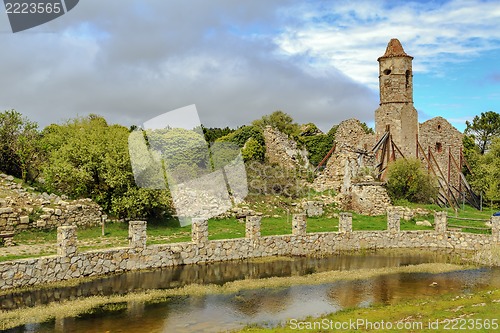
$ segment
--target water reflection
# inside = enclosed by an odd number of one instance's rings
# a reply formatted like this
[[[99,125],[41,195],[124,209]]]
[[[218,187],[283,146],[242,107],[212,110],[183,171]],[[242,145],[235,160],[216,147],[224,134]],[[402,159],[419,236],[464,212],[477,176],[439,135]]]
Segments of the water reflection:
[[[273,326],[286,322],[289,318],[302,318],[334,312],[347,307],[365,307],[375,303],[390,304],[403,299],[447,293],[461,293],[486,287],[500,287],[500,270],[483,268],[472,270],[438,274],[416,273],[405,273],[382,276],[356,281],[342,281],[312,286],[305,285],[271,289],[245,290],[233,294],[173,297],[166,302],[157,304],[148,304],[137,302],[126,303],[122,311],[107,312],[75,318],[59,318],[47,323],[21,327],[8,332],[39,332],[43,333],[66,332],[188,332],[218,332],[239,328],[247,324],[255,323]],[[319,259],[301,258],[293,262],[285,260],[279,263],[240,263],[246,271],[265,274],[276,272],[274,265],[283,268],[283,275],[300,274],[307,270],[323,271],[330,269],[343,269],[396,266],[427,261],[431,258],[419,255],[411,257],[399,257],[372,255],[368,257],[347,256],[342,258],[325,258]],[[226,265],[217,266],[209,265],[214,269],[225,274],[219,275],[230,281],[243,272]],[[164,277],[165,272],[147,272],[148,279],[157,274]],[[188,273],[191,276],[203,279],[203,274]],[[179,278],[188,274],[177,271]],[[164,285],[168,282],[162,281],[156,285]],[[206,269],[199,267],[192,267],[188,269]],[[438,283],[434,286],[429,286],[434,282]]]
[[[416,252],[413,254],[404,256],[392,254],[371,254],[363,256],[347,255],[340,255],[321,258],[299,257],[293,259],[285,258],[269,262],[257,262],[249,260],[196,265],[189,265],[160,269],[152,271],[132,272],[101,278],[72,287],[44,289],[0,295],[0,309],[5,310],[38,305],[98,295],[112,295],[123,294],[151,289],[160,289],[175,288],[194,283],[201,284],[223,284],[230,281],[278,276],[293,276],[333,270],[349,270],[365,268],[395,267],[443,260],[446,255],[426,252]]]

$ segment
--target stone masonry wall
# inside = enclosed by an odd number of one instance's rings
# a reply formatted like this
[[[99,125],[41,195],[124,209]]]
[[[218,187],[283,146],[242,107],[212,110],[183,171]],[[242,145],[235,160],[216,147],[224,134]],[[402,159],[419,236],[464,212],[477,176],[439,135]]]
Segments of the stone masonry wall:
[[[296,142],[292,140],[285,134],[267,125],[263,132],[266,148],[266,156],[270,163],[276,163],[288,169],[294,169],[300,167],[307,169],[309,165],[307,150],[303,149],[299,149]]]
[[[318,191],[323,191],[328,189],[332,189],[339,193],[349,193],[353,179],[357,178],[365,169],[374,168],[376,162],[375,156],[368,153],[376,143],[374,135],[365,133],[360,121],[355,119],[348,119],[340,123],[335,134],[335,143],[336,147],[335,151],[328,160],[325,168],[321,174],[314,180],[313,188]],[[360,152],[366,153],[360,155]]]
[[[458,165],[460,162],[460,150],[463,145],[462,143],[463,135],[445,119],[441,117],[435,117],[421,124],[420,123],[419,137],[419,141],[427,156],[429,150],[431,151],[435,158],[438,165],[442,172],[445,179],[448,179],[448,167],[450,164],[450,183],[457,187],[460,182],[460,174],[453,162],[449,163],[449,151]],[[426,166],[427,164],[425,159],[419,151],[419,157]],[[435,170],[439,177],[440,173],[439,170]]]
[[[5,232],[15,232],[30,229],[53,229],[65,225],[73,225],[81,227],[93,226],[101,223],[103,215],[101,207],[95,203],[90,199],[68,200],[64,197],[59,197],[54,195],[29,193],[19,184],[13,183],[13,177],[2,174],[0,174],[0,194],[7,192],[8,196],[0,196],[0,233]]]
[[[169,266],[271,256],[328,254],[343,250],[394,248],[444,248],[462,250],[478,250],[490,246],[500,244],[500,218],[492,218],[492,235],[442,231],[399,231],[399,216],[390,217],[388,223],[390,230],[384,231],[352,231],[350,214],[341,214],[343,220],[341,232],[305,233],[305,215],[301,214],[293,218],[297,230],[291,235],[258,237],[260,224],[255,217],[247,218],[247,237],[238,239],[209,241],[206,236],[207,220],[197,220],[192,242],[145,246],[145,221],[132,222],[129,237],[131,243],[129,247],[92,251],[80,253],[76,248],[76,229],[72,227],[62,227],[58,228],[59,255],[30,259],[24,259],[0,263],[0,289],[5,289],[28,286],[77,278],[144,269],[152,269]],[[446,223],[445,216],[440,215],[441,223]]]

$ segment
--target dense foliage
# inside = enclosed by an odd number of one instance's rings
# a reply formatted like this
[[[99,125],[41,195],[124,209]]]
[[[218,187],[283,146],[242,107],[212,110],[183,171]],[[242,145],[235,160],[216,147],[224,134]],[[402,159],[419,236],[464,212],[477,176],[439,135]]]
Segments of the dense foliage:
[[[260,127],[253,125],[248,126],[243,126],[231,133],[225,136],[218,139],[218,141],[225,142],[231,142],[237,145],[241,148],[244,161],[256,160],[259,161],[264,161],[265,155],[265,142],[262,129]]]
[[[300,132],[300,128],[298,124],[294,122],[291,116],[281,111],[276,111],[271,114],[263,116],[261,119],[253,121],[252,125],[263,129],[267,126],[270,126],[276,129],[294,139]]]
[[[309,154],[308,157],[310,162],[313,166],[317,166],[319,164],[332,148],[335,137],[335,134],[338,126],[336,125],[330,129],[328,133],[324,134],[318,134],[310,135],[311,133],[315,133],[310,126],[306,133],[301,133],[299,140],[303,143]]]
[[[11,110],[0,113],[0,166],[3,171],[20,178],[26,181],[35,179],[39,175],[40,165],[43,159],[41,142],[37,124],[25,118],[18,112],[14,110]]]
[[[483,112],[480,116],[475,116],[472,121],[473,122],[466,121],[466,128],[465,133],[469,135],[474,139],[476,143],[479,148],[480,153],[483,154],[487,151],[494,138],[500,137],[500,114],[492,111]]]
[[[235,131],[235,130],[228,127],[222,128],[208,128],[202,125],[202,128],[204,136],[206,141],[210,143],[214,142],[218,139],[231,133]]]
[[[122,216],[130,217],[158,215],[169,208],[169,200],[168,195],[161,191],[148,189],[139,189],[135,184],[130,162],[127,143],[130,130],[122,126],[116,125],[109,126],[104,119],[98,116],[93,115],[86,118],[76,119],[62,125],[50,125],[42,131],[42,141],[47,150],[47,161],[44,165],[42,176],[46,187],[49,191],[63,193],[73,197],[90,197],[98,203],[107,211]]]
[[[168,129],[149,131],[146,132],[150,148],[159,153],[167,173],[171,179],[177,183],[181,183],[190,179],[198,177],[211,171],[211,166],[208,145],[201,132],[179,128]]]
[[[436,199],[438,192],[437,183],[422,167],[420,160],[416,159],[398,159],[389,165],[388,174],[387,190],[392,200],[407,200],[411,202],[426,203],[432,202]]]
[[[493,138],[488,150],[484,154],[480,154],[480,148],[476,146],[468,149],[464,150],[466,157],[472,169],[473,174],[468,174],[467,177],[475,191],[482,194],[487,202],[493,202],[500,203],[500,136]],[[472,139],[464,139],[464,141]]]

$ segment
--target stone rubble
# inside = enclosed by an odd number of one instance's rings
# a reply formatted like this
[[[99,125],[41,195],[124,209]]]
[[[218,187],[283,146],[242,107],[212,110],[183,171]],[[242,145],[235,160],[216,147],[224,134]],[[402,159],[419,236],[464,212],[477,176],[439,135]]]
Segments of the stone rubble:
[[[30,192],[23,188],[21,184],[14,183],[14,177],[0,174],[0,192],[5,191],[10,195],[0,199],[0,233],[5,232],[18,232],[23,230],[36,229],[53,229],[65,225],[75,225],[81,227],[95,226],[101,223],[103,215],[102,208],[90,199],[68,200],[67,196],[58,196],[54,194],[50,195],[46,193],[38,194]]]

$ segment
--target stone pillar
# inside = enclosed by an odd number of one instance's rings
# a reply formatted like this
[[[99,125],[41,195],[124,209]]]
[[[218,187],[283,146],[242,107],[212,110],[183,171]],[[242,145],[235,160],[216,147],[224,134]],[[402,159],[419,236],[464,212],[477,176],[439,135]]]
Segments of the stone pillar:
[[[492,216],[491,220],[492,228],[492,242],[495,243],[500,243],[500,216]]]
[[[57,228],[57,245],[58,243],[57,254],[60,256],[70,257],[74,256],[77,252],[77,226],[62,226]]]
[[[146,247],[147,235],[146,231],[147,227],[147,221],[129,221],[129,247],[136,249],[145,249]]]
[[[342,212],[339,215],[339,222],[338,231],[342,233],[347,233],[352,232],[352,213]]]
[[[399,232],[400,230],[400,226],[401,214],[399,210],[393,209],[395,210],[388,210],[387,213],[387,230],[391,232]]]
[[[254,240],[256,240],[261,237],[260,236],[261,217],[259,216],[246,216],[246,238]]]
[[[441,233],[445,233],[447,230],[447,213],[445,212],[435,212],[434,216],[435,230],[436,232]]]
[[[208,242],[208,222],[206,219],[202,218],[192,218],[192,242],[198,245],[204,244]]]
[[[294,214],[292,217],[292,235],[295,236],[305,236],[306,232],[307,223],[305,214]]]

